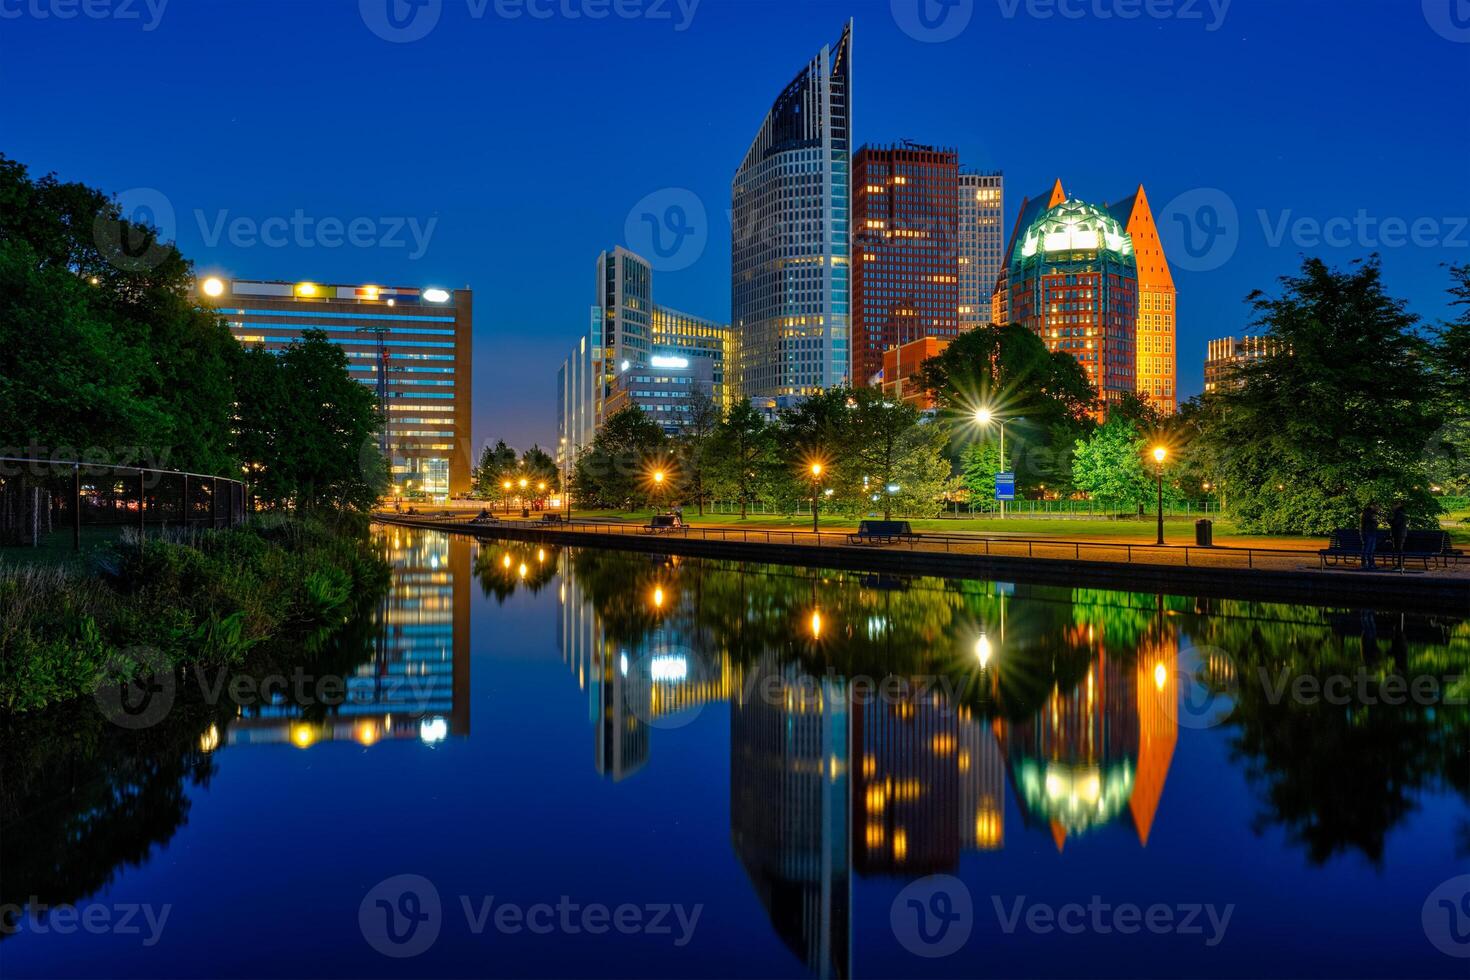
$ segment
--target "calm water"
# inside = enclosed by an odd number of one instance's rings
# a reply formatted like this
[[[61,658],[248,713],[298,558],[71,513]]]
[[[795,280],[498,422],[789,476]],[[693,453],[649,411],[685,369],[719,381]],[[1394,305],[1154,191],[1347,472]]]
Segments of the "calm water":
[[[91,704],[6,728],[0,901],[73,907],[9,915],[18,932],[0,941],[0,974],[86,976],[530,976],[1467,975],[1470,932],[1470,843],[1470,719],[1463,677],[1470,659],[1470,623],[1456,618],[555,550],[393,530],[384,537],[397,569],[392,597],[348,642],[313,656],[303,679],[263,666],[212,699],[213,673],[181,680],[161,721],[123,731]],[[1401,677],[1421,679],[1419,696],[1394,697]]]

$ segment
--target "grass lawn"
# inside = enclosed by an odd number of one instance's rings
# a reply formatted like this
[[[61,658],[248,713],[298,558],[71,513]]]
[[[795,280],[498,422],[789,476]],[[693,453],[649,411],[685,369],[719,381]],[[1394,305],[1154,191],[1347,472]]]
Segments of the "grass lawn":
[[[70,527],[52,532],[42,537],[38,545],[31,547],[8,546],[0,548],[0,564],[31,565],[50,567],[81,566],[98,547],[116,541],[122,532],[122,527],[105,526],[101,527],[86,527],[82,528],[81,551],[73,549],[73,532]]]

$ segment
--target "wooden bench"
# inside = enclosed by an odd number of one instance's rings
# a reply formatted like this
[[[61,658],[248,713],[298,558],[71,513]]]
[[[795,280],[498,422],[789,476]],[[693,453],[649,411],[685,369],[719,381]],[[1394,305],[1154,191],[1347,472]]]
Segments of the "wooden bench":
[[[1449,533],[1441,530],[1411,530],[1407,532],[1402,552],[1394,550],[1391,532],[1379,529],[1374,560],[1401,565],[1405,560],[1421,561],[1427,571],[1431,562],[1447,565],[1463,556],[1463,551],[1452,548]],[[1319,558],[1324,568],[1330,565],[1356,563],[1361,564],[1363,540],[1361,533],[1354,529],[1338,529],[1332,533],[1328,548],[1319,550]]]
[[[550,523],[562,523],[564,520],[564,516],[556,513],[543,513],[541,516],[541,523],[545,524]]]
[[[857,532],[849,535],[849,543],[881,545],[903,541],[914,542],[919,538],[912,530],[909,521],[862,520]]]
[[[680,529],[685,526],[678,515],[669,515],[654,515],[643,529],[644,533],[661,533]]]

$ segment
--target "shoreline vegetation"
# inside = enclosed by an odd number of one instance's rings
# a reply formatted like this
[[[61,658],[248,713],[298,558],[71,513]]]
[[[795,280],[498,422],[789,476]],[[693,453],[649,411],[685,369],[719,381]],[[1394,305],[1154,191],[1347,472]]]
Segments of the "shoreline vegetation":
[[[256,657],[275,657],[286,649],[315,651],[385,592],[391,569],[372,543],[367,519],[351,511],[327,516],[259,515],[236,529],[153,533],[141,539],[131,532],[96,553],[87,567],[50,567],[0,562],[0,607],[6,611],[0,626],[0,713],[25,714],[91,695],[102,685],[127,682],[140,675],[195,666],[240,667]]]

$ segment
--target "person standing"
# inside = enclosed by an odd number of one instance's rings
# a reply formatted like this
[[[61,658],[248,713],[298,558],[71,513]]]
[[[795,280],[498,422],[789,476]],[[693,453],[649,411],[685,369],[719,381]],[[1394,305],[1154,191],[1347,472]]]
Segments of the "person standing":
[[[1392,541],[1397,561],[1398,568],[1402,569],[1404,565],[1404,549],[1406,541],[1408,528],[1408,520],[1405,506],[1402,501],[1397,501],[1392,510],[1389,521]]]
[[[1375,553],[1378,541],[1378,512],[1375,504],[1369,503],[1363,509],[1360,516],[1360,534],[1362,545],[1360,568],[1365,570],[1376,569]]]

